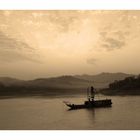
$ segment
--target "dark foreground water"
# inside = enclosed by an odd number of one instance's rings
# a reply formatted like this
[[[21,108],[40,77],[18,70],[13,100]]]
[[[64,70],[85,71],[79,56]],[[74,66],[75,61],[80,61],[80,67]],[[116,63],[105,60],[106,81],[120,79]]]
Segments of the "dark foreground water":
[[[101,98],[111,98],[113,102],[112,108],[105,108],[85,109],[75,110],[69,111],[67,107],[63,103],[64,100],[68,100],[74,103],[81,103],[85,100],[83,95],[77,95],[79,96],[48,97],[42,98],[38,97],[34,98],[32,97],[26,98],[22,98],[0,99],[0,130],[11,129],[9,130],[16,129],[34,129],[57,130],[104,130],[109,129],[107,130],[120,129],[140,129],[140,96],[113,96],[109,97],[105,96]]]

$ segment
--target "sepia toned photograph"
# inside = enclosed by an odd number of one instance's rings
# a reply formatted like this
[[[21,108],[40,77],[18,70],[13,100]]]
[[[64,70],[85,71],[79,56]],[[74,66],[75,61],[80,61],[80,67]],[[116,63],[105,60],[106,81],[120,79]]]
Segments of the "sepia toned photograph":
[[[140,10],[1,10],[0,13],[0,130],[140,130],[140,67],[139,63],[140,59]]]

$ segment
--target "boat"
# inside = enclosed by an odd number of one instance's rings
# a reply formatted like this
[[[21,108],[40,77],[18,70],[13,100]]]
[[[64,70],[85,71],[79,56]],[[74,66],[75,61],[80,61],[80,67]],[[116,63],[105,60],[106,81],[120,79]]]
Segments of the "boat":
[[[90,92],[89,93],[89,89],[88,87],[87,92],[88,100],[86,101],[82,104],[73,104],[69,102],[64,101],[65,104],[71,109],[77,109],[88,108],[92,108],[107,107],[111,107],[112,106],[112,102],[111,99],[96,100],[94,98],[96,93],[97,93],[95,88],[93,86],[90,88]]]

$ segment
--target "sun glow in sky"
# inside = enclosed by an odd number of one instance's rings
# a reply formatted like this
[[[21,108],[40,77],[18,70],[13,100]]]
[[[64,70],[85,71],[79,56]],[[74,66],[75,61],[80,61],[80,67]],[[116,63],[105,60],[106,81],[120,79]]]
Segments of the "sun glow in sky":
[[[140,72],[140,67],[139,63],[140,57],[140,11],[85,11],[80,11],[0,11],[0,76],[10,76],[23,79],[32,79],[38,77],[46,77],[62,75],[83,74],[96,74],[102,72],[121,72],[137,74]]]

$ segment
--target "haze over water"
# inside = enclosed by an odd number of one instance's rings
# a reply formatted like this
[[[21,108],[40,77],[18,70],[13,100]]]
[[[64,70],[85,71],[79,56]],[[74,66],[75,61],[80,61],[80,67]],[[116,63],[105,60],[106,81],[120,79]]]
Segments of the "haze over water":
[[[105,96],[100,97],[97,99],[107,98],[111,98],[113,103],[112,108],[100,108],[90,109],[68,110],[67,106],[62,102],[65,100],[70,101],[73,103],[82,103],[85,99],[85,95],[66,95],[68,96],[54,97],[34,97],[22,98],[0,99],[0,129],[3,130],[11,129],[9,130],[18,129],[41,129],[48,130],[104,130],[109,129],[107,130],[118,129],[140,129],[140,106],[139,99],[140,101],[140,96],[113,96],[109,97]]]

